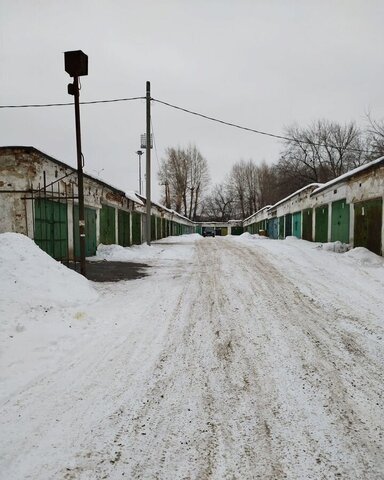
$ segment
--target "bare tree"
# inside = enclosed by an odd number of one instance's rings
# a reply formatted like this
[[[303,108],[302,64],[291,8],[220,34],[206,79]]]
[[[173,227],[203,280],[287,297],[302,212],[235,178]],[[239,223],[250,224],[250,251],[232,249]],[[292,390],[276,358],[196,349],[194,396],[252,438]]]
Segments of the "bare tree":
[[[285,195],[281,193],[281,188],[279,184],[279,180],[278,173],[277,169],[275,165],[267,165],[265,161],[263,161],[260,166],[257,167],[258,177],[258,183],[257,202],[255,211],[267,205],[270,205],[275,203]]]
[[[367,134],[367,143],[371,151],[370,158],[372,160],[379,157],[384,156],[384,120],[377,121],[372,119],[371,115],[367,114],[368,123]]]
[[[264,161],[260,166],[250,160],[246,162],[243,160],[233,166],[228,178],[227,187],[233,200],[234,210],[237,218],[245,218],[253,213],[266,204],[278,199],[278,195],[276,177],[276,170],[274,166],[269,167]]]
[[[202,210],[202,215],[215,221],[227,221],[232,218],[233,214],[233,198],[227,184],[225,182],[220,184],[216,184],[212,189],[210,195],[206,197],[203,203]]]
[[[164,200],[167,206],[173,208],[178,212],[190,218],[196,218],[203,194],[209,182],[209,173],[206,159],[202,156],[197,147],[193,145],[189,145],[187,149],[176,148],[168,148],[166,151],[166,158],[161,161],[159,176],[160,184],[164,185],[166,194]]]
[[[319,120],[306,128],[301,128],[297,126],[290,127],[286,130],[286,134],[291,140],[286,141],[278,164],[279,176],[292,183],[293,189],[312,182],[326,182],[364,163],[368,160],[365,149],[363,132],[352,122],[343,125],[325,120]]]

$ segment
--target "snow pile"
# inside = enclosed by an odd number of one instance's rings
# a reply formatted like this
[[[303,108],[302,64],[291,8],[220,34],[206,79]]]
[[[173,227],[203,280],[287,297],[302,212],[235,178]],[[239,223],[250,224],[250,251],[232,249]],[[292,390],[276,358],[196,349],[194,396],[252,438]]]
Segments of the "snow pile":
[[[350,250],[351,246],[348,244],[343,243],[339,241],[334,241],[336,242],[330,242],[321,244],[316,248],[320,248],[325,251],[329,251],[337,253],[344,253]]]
[[[13,233],[0,234],[0,268],[1,272],[0,281],[0,287],[2,302],[17,303],[21,301],[29,305],[42,305],[46,306],[88,303],[96,300],[97,294],[88,281],[82,276],[59,263],[43,251],[29,238],[24,235]]]
[[[125,247],[115,244],[108,245],[100,244],[97,249],[96,256],[89,259],[93,261],[126,262],[132,262],[149,261],[161,256],[163,249],[153,243],[150,247],[146,244],[138,245],[134,245],[130,247]]]
[[[91,257],[90,260],[95,261],[108,261],[131,262],[149,262],[156,259],[167,260],[177,260],[190,258],[194,251],[189,247],[197,241],[203,240],[202,236],[198,234],[187,234],[178,236],[164,238],[164,239],[152,242],[151,247],[146,244],[138,245],[134,245],[130,247],[124,247],[115,244],[107,245],[99,244],[95,257]]]
[[[264,235],[254,234],[250,234],[249,232],[245,232],[239,236],[237,237],[247,240],[247,239],[252,240],[263,240],[268,239],[270,238]]]
[[[303,240],[299,239],[295,236],[286,236],[284,240],[287,242],[294,242],[301,241]]]
[[[205,238],[200,235],[201,234],[194,233],[196,234],[186,234],[174,237],[167,237],[160,240],[158,240],[154,243],[171,243],[175,242],[180,243],[189,243],[202,240]]]
[[[357,247],[345,253],[345,256],[351,258],[361,265],[370,266],[368,265],[375,266],[379,266],[384,267],[384,258],[381,257],[363,247]]]
[[[113,244],[109,245],[99,244],[97,248],[96,258],[92,257],[91,260],[117,261],[124,262],[133,261],[137,260],[141,258],[147,258],[150,253],[151,247],[147,245],[134,246],[130,247],[123,247],[119,245]]]
[[[251,239],[252,237],[252,236],[249,232],[245,232],[243,233],[239,236],[245,239]]]

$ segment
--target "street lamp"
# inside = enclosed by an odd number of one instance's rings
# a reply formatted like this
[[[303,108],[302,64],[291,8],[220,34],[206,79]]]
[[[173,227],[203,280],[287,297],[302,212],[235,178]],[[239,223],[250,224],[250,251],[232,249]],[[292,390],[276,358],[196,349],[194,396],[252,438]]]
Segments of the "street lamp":
[[[142,192],[142,188],[141,171],[141,157],[144,152],[140,150],[139,150],[136,152],[138,156],[139,170],[139,193],[141,196]]]
[[[73,83],[68,85],[68,93],[74,96],[75,112],[76,139],[77,153],[78,194],[79,210],[79,220],[80,254],[80,273],[84,276],[86,275],[85,256],[85,225],[84,202],[83,171],[83,159],[81,145],[80,114],[79,99],[79,76],[84,76],[88,75],[88,56],[80,50],[75,51],[69,51],[64,53],[65,66],[65,70],[73,79]]]

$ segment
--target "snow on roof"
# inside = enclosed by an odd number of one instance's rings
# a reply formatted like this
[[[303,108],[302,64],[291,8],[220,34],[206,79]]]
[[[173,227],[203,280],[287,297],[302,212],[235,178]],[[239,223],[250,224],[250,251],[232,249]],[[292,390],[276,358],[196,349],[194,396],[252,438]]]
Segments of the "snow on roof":
[[[271,206],[272,205],[267,205],[263,207],[256,212],[251,215],[245,219],[244,219],[243,223],[244,222],[252,218],[262,211],[270,208]]]
[[[151,200],[151,204],[165,211],[181,218],[189,222],[190,223],[197,223],[172,209],[170,209],[163,205],[153,201],[154,200]],[[146,203],[146,198],[145,196],[141,194],[135,193],[135,195],[140,199],[138,200],[143,199]],[[142,204],[144,205],[143,201]]]
[[[126,199],[127,198],[131,200],[136,203],[141,204],[139,205],[144,205],[144,202],[137,196],[136,192],[132,191],[129,191],[125,192]]]
[[[278,206],[299,194],[300,193],[312,187],[314,188],[323,186],[323,184],[317,183],[313,183],[309,184],[296,191],[283,199],[277,202],[277,203],[270,207],[270,210]]]
[[[124,190],[123,190],[115,185],[113,185],[110,183],[108,183],[100,178],[98,175],[88,173],[85,169],[84,172],[84,176],[89,178],[105,186],[110,189],[115,191],[122,195],[126,194],[125,193]],[[72,168],[74,167],[69,167]]]
[[[357,174],[373,167],[377,165],[384,164],[384,156],[383,156],[369,163],[360,166],[334,179],[333,179],[326,183],[321,185],[320,187],[314,190],[311,194],[311,196],[316,194],[328,188],[333,185],[343,181]]]

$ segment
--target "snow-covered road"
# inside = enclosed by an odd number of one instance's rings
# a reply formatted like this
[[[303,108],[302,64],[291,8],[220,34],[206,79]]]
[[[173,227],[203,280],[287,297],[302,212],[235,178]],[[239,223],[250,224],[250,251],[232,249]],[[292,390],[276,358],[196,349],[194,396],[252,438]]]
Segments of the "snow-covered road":
[[[30,354],[31,373],[26,365],[16,366],[13,378],[5,377],[1,417],[1,479],[255,479],[384,479],[383,408],[384,265],[381,259],[366,264],[352,255],[324,251],[307,242],[256,240],[245,237],[197,240],[194,235],[190,242],[169,241],[158,245],[159,255],[151,259],[150,276],[135,281],[98,285],[99,299],[86,305],[45,309],[33,314],[47,322],[60,320],[62,327],[71,327],[71,337],[49,338],[49,349],[36,341],[36,351]],[[18,325],[27,325],[29,312],[18,312]],[[2,358],[2,369],[9,358],[15,363],[16,347]]]

